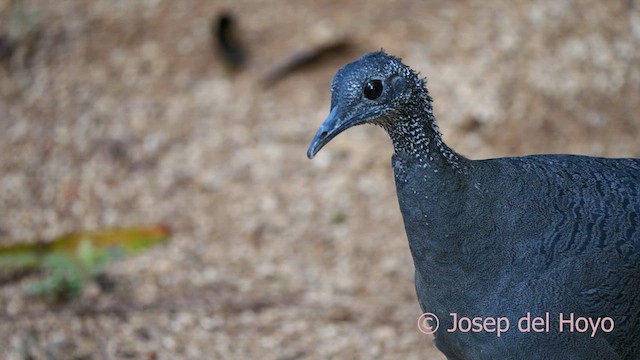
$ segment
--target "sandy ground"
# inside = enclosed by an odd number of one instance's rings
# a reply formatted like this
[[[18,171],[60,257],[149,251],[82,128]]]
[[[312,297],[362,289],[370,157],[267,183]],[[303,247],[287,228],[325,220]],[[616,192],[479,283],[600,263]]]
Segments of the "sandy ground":
[[[329,84],[337,68],[365,52],[384,48],[427,76],[444,140],[462,154],[474,158],[553,152],[640,157],[640,121],[640,3],[636,1],[489,1],[484,3],[467,1],[320,2],[186,1],[20,1],[0,0],[0,33],[23,41],[13,55],[0,61],[0,244],[51,238],[63,232],[162,222],[176,231],[170,243],[107,268],[116,288],[108,293],[92,285],[78,300],[55,306],[23,295],[29,277],[0,286],[0,359],[272,359],[333,358],[443,359],[428,337],[415,327],[420,311],[413,288],[413,267],[398,208],[390,165],[391,145],[385,134],[376,127],[358,127],[338,137],[311,162],[304,156],[310,140],[329,110]],[[251,58],[244,72],[230,76],[211,47],[209,20],[223,10],[235,14]],[[259,79],[294,52],[343,36],[350,38],[356,46],[265,88]]]

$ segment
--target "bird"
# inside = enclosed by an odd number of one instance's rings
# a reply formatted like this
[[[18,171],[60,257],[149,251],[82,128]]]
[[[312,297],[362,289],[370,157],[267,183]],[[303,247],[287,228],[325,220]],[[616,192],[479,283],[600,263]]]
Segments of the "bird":
[[[640,359],[640,158],[605,158],[563,154],[534,155],[472,160],[458,153],[444,143],[435,118],[426,80],[396,57],[381,50],[369,53],[339,69],[331,83],[331,105],[329,114],[316,133],[307,151],[309,159],[341,132],[356,125],[375,124],[386,130],[393,144],[392,165],[399,205],[415,269],[415,290],[422,311],[433,315],[439,320],[433,339],[435,345],[449,360],[484,359]],[[496,320],[505,319],[505,330],[496,332]]]

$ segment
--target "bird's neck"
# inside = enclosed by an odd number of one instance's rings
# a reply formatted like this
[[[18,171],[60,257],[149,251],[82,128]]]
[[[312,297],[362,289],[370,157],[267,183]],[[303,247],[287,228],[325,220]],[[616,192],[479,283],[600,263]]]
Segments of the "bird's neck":
[[[438,287],[436,296],[449,296],[458,286],[443,287],[443,282],[460,283],[469,277],[465,273],[470,268],[458,265],[468,263],[464,258],[463,241],[469,237],[459,235],[467,233],[465,193],[469,187],[471,167],[469,161],[452,150],[443,142],[430,107],[426,106],[418,110],[414,108],[406,118],[397,117],[394,126],[385,127],[393,142],[395,153],[392,160],[399,204],[418,277],[433,287]],[[435,269],[428,270],[436,263]]]
[[[391,123],[383,124],[383,126],[390,136],[392,140],[395,153],[407,156],[412,160],[421,163],[424,167],[445,168],[449,168],[454,171],[464,171],[464,158],[458,154],[444,143],[440,134],[428,97],[418,104],[407,114],[401,114]]]

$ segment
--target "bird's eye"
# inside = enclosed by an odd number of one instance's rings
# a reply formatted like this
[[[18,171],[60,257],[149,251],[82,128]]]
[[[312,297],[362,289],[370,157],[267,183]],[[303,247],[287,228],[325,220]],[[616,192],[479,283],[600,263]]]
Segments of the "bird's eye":
[[[363,93],[366,98],[370,100],[373,100],[379,98],[382,93],[383,87],[382,81],[380,80],[369,80],[364,86]]]

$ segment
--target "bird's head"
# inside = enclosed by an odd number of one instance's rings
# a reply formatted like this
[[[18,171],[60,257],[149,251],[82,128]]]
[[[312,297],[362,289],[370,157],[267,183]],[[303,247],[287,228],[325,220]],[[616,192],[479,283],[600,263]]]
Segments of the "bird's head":
[[[388,129],[396,121],[403,118],[402,113],[410,110],[411,106],[421,99],[428,103],[429,99],[423,82],[414,71],[402,63],[400,59],[380,51],[366,54],[361,58],[341,68],[334,77],[331,87],[331,109],[329,115],[318,130],[307,152],[307,156],[311,158],[325,145],[337,135],[350,127],[366,123],[370,123],[382,126]]]

